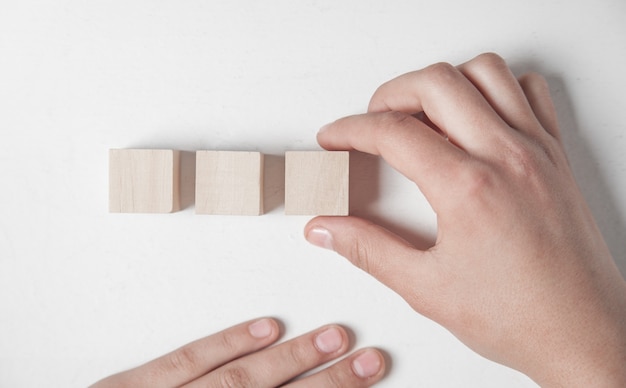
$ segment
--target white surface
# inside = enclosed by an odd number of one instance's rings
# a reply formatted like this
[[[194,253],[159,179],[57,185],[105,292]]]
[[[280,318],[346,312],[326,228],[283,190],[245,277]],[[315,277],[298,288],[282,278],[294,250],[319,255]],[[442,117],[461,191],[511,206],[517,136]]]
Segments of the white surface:
[[[478,357],[440,327],[413,312],[400,298],[335,254],[308,246],[300,232],[308,217],[284,217],[279,203],[281,157],[271,158],[268,190],[274,209],[262,217],[226,217],[194,216],[192,207],[172,215],[120,215],[107,213],[107,149],[127,147],[167,147],[185,150],[208,149],[258,150],[277,156],[290,149],[316,149],[315,134],[319,126],[344,115],[362,112],[376,86],[394,76],[443,60],[458,64],[485,50],[500,52],[518,72],[536,70],[548,75],[560,114],[573,168],[613,252],[625,274],[626,144],[624,119],[626,4],[623,0],[575,1],[353,1],[65,1],[3,0],[0,9],[0,387],[81,387],[116,371],[144,362],[184,343],[234,323],[263,314],[282,318],[289,337],[329,322],[343,323],[355,330],[356,347],[377,346],[389,352],[394,364],[380,387],[529,387],[535,384],[518,373]],[[353,185],[366,192],[356,205],[365,213],[409,233],[420,231],[432,234],[435,226],[431,211],[414,186],[374,160],[365,158],[353,176]]]

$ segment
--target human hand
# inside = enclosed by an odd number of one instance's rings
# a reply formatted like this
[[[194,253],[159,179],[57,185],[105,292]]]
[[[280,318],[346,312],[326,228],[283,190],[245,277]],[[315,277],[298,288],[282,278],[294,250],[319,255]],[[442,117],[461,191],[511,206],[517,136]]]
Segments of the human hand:
[[[376,224],[354,217],[319,217],[310,221],[304,232],[310,243],[337,251],[400,294],[415,310],[446,327],[463,342],[483,356],[522,371],[543,386],[626,386],[626,285],[615,264],[571,173],[561,140],[557,119],[546,81],[540,75],[528,74],[517,80],[503,60],[495,54],[485,54],[457,67],[441,63],[397,78],[381,86],[372,97],[367,114],[343,118],[323,128],[318,135],[319,144],[329,150],[357,150],[382,156],[387,162],[417,184],[437,214],[437,240],[431,248],[422,251]]]
[[[240,324],[186,345],[168,354],[135,368],[106,378],[94,384],[91,388],[124,387],[226,387],[272,387],[285,384],[289,387],[369,387],[381,379],[385,369],[384,360],[380,352],[374,349],[360,350],[329,367],[299,380],[289,381],[297,376],[346,353],[349,345],[346,330],[336,325],[326,326],[281,344],[266,348],[278,339],[280,330],[276,320],[265,318]]]

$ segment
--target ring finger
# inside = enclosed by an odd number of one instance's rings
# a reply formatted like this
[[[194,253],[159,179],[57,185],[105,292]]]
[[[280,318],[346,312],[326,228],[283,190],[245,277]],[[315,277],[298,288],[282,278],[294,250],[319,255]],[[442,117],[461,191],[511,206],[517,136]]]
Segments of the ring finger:
[[[542,128],[537,119],[519,83],[504,60],[496,54],[485,53],[457,67],[470,82],[474,85],[503,120],[511,127],[519,131],[531,134]]]

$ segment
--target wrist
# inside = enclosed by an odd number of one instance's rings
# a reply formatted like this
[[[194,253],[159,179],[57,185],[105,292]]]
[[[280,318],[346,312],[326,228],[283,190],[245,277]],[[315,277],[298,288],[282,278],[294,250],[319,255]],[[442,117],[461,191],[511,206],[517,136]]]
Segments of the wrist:
[[[543,387],[626,387],[626,283],[622,280],[623,287],[619,287],[620,292],[613,294],[612,302],[588,303],[591,307],[605,306],[605,311],[590,311],[586,315],[577,317],[577,322],[572,322],[574,329],[565,325],[560,329],[559,339],[552,343],[554,347],[549,346],[551,341],[547,342],[544,354],[546,357],[535,362],[533,370],[528,375]]]

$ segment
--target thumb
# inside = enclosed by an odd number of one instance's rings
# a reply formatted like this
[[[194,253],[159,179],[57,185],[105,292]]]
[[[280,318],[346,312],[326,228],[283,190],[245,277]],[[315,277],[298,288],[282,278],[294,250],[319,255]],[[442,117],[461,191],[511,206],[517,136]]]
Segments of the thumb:
[[[335,251],[346,258],[356,266],[367,272],[399,294],[417,310],[424,310],[428,304],[423,293],[430,289],[429,284],[434,278],[435,272],[429,268],[432,259],[428,253],[416,249],[406,241],[380,226],[369,221],[356,217],[317,217],[311,220],[305,227],[305,237],[311,244]]]

